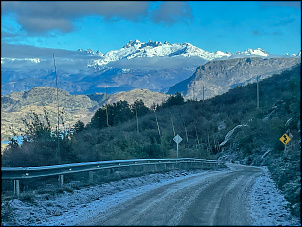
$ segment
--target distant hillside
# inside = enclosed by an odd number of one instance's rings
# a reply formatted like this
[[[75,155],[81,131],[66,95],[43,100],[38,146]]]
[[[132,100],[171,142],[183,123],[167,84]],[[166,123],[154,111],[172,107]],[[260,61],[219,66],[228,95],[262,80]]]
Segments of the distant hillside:
[[[211,61],[204,65],[197,68],[193,75],[187,79],[171,87],[167,93],[168,94],[175,94],[176,92],[180,92],[188,99],[195,99],[199,100],[203,99],[203,87],[204,89],[204,98],[207,99],[224,93],[235,86],[242,85],[249,83],[256,82],[256,77],[260,75],[262,80],[274,74],[279,73],[283,70],[291,67],[301,62],[301,58],[271,58],[265,59],[258,57],[249,57],[247,58],[239,58],[224,60],[217,60]]]
[[[51,123],[55,126],[57,121],[57,91],[55,88],[47,87],[35,87],[26,92],[14,92],[9,95],[5,95],[1,96],[1,140],[12,134],[13,129],[17,134],[23,127],[22,118],[26,118],[31,112],[35,112],[39,114],[43,114],[43,108],[44,106],[49,114]],[[59,109],[64,112],[63,119],[66,127],[71,126],[78,120],[85,122],[89,121],[94,112],[93,109],[98,106],[98,102],[91,100],[87,95],[71,95],[64,90],[58,89],[59,105]]]
[[[57,125],[57,97],[56,88],[48,87],[35,87],[26,92],[12,92],[10,95],[1,95],[1,140],[6,140],[8,137],[13,135],[12,131],[20,135],[23,127],[22,118],[26,118],[31,112],[35,112],[39,114],[43,114],[43,106],[49,112],[50,120],[53,126]],[[96,93],[89,95],[71,95],[67,92],[61,89],[58,89],[59,101],[59,107],[60,111],[64,111],[63,119],[66,127],[73,126],[79,119],[86,124],[90,121],[95,111],[105,103],[109,103],[110,104],[118,102],[120,100],[126,100],[129,104],[133,104],[135,100],[142,99],[146,106],[150,108],[153,103],[160,104],[166,100],[169,95],[157,92],[152,92],[146,89],[136,89],[126,92],[122,92],[111,95],[107,95],[107,101],[105,93]],[[60,122],[60,123],[62,127],[62,122]]]
[[[96,101],[100,104],[104,103],[104,102],[107,100],[105,99],[110,97],[110,94],[107,94],[107,95],[104,93],[103,93],[99,92],[101,93],[96,93],[87,95],[91,100]]]
[[[96,71],[91,69],[87,69],[88,72],[81,72],[69,75],[66,71],[58,70],[57,74],[60,82],[60,88],[72,94],[83,94],[104,93],[106,92],[106,87],[108,84],[107,93],[112,94],[122,91],[127,91],[138,88],[147,89],[154,91],[162,91],[166,92],[168,88],[192,75],[196,67],[196,66],[188,68],[180,68],[176,69],[172,68],[168,69],[131,69],[124,71],[123,69],[109,68]],[[17,72],[8,69],[6,70],[2,69],[0,77],[5,79],[1,85],[1,94],[10,94],[11,92],[26,91],[33,87],[37,87],[41,86],[46,87],[55,87],[55,77],[54,72],[45,72],[41,73],[39,69],[37,73],[33,68],[31,71]],[[38,75],[33,77],[32,75]]]
[[[31,105],[42,106],[50,106],[57,107],[58,103],[57,102],[57,92],[56,88],[48,87],[35,87],[26,92],[22,91],[23,92],[14,92],[9,95],[5,95],[1,97],[1,106],[4,110],[8,112],[12,112],[16,111],[25,106]],[[69,110],[70,109],[74,110],[76,109],[91,108],[97,104],[97,102],[92,100],[86,95],[71,95],[67,92],[59,88],[58,90],[59,105]]]
[[[162,104],[162,102],[167,100],[170,95],[158,92],[151,92],[150,90],[146,89],[132,89],[134,90],[124,92],[120,92],[112,95],[107,99],[106,103],[111,104],[118,102],[120,100],[126,100],[129,104],[133,104],[137,99],[141,99],[144,103],[146,107],[150,108],[151,107],[153,103],[157,104]]]

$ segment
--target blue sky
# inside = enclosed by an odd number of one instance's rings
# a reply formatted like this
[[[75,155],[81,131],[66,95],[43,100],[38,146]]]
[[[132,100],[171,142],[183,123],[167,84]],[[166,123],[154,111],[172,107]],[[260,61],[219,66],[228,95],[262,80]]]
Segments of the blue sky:
[[[153,2],[143,1],[103,2],[93,1],[61,2],[49,1],[33,2],[25,1],[19,2],[1,1],[1,45],[6,43],[20,45],[70,50],[74,51],[80,48],[86,50],[90,48],[94,51],[100,50],[104,55],[107,51],[120,49],[130,40],[138,39],[142,42],[148,42],[149,40],[174,43],[188,42],[202,49],[212,52],[219,50],[232,52],[243,51],[249,48],[261,48],[272,54],[297,54],[301,49],[301,1],[292,2],[286,1],[275,2],[271,1],[215,1]]]

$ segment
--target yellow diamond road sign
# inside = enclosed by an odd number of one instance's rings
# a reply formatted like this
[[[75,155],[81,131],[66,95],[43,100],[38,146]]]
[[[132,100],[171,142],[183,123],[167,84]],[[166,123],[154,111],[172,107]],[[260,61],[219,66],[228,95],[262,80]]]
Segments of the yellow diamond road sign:
[[[285,133],[279,140],[285,145],[291,140],[289,136]]]

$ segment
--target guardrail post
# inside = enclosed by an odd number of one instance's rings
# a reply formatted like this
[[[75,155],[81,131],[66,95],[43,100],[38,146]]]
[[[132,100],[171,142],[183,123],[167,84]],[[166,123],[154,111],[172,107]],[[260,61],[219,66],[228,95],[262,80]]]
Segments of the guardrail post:
[[[59,187],[62,187],[64,182],[64,175],[59,175],[59,180],[58,178],[59,183]]]
[[[93,178],[94,172],[93,171],[89,171],[89,183],[92,183],[93,182]]]
[[[20,187],[19,180],[14,180],[14,196],[15,194],[18,198],[20,195]]]

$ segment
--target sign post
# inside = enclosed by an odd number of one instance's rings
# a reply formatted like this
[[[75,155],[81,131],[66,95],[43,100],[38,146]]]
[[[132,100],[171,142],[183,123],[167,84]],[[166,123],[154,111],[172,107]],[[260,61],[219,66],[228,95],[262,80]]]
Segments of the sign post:
[[[178,134],[172,139],[176,142],[177,146],[177,160],[178,158],[178,145],[182,140],[182,139]]]

